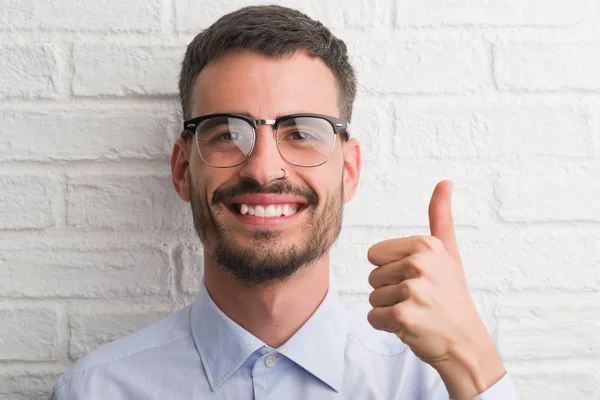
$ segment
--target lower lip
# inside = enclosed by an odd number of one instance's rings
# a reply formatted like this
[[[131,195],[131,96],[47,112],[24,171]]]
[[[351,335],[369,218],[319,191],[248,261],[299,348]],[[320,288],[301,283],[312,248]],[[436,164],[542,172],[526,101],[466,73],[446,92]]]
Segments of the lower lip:
[[[305,211],[306,207],[302,207],[295,213],[289,216],[273,217],[260,217],[247,215],[242,215],[234,209],[227,207],[228,211],[235,215],[238,220],[244,224],[256,226],[279,226],[291,223],[302,213]]]

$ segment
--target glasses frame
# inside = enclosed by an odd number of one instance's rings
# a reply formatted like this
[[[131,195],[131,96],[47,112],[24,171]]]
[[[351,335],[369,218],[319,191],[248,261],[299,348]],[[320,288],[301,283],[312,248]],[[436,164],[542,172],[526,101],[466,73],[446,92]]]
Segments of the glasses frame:
[[[234,165],[223,167],[213,165],[207,162],[202,155],[199,147],[198,140],[196,140],[196,146],[199,154],[203,162],[207,165],[214,168],[230,168],[238,166],[246,162],[252,155],[257,139],[256,134],[256,130],[259,125],[272,125],[276,134],[276,146],[281,157],[288,163],[299,167],[308,168],[317,167],[326,163],[330,158],[335,147],[336,140],[333,140],[331,148],[327,157],[324,161],[316,165],[307,166],[296,164],[290,161],[283,155],[279,146],[281,142],[278,136],[278,128],[280,124],[291,119],[303,117],[310,117],[322,119],[330,123],[333,129],[333,134],[337,136],[340,132],[346,132],[348,127],[348,122],[342,119],[322,114],[308,113],[299,113],[282,116],[274,120],[262,119],[255,119],[252,117],[244,114],[228,113],[217,113],[204,115],[190,119],[184,122],[181,136],[184,140],[191,134],[195,136],[197,127],[205,120],[216,117],[232,117],[244,120],[252,127],[254,135],[251,149],[245,159],[241,162]]]

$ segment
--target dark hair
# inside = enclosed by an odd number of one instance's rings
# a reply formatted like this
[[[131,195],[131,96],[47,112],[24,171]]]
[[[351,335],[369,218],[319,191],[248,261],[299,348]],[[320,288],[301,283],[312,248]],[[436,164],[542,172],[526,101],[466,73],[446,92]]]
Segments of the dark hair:
[[[280,57],[291,54],[299,50],[305,50],[312,56],[319,57],[330,68],[337,80],[339,93],[340,111],[344,119],[350,121],[356,90],[356,80],[354,70],[349,62],[345,43],[336,37],[321,23],[296,10],[276,5],[249,6],[223,16],[205,30],[196,36],[188,46],[182,65],[179,82],[179,91],[184,120],[191,118],[191,94],[196,77],[206,65],[233,49],[251,50],[272,57]]]

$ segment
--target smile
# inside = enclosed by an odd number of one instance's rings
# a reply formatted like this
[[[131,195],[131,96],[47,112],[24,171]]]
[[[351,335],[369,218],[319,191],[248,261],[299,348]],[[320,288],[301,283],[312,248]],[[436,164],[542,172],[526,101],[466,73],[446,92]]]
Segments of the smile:
[[[241,222],[246,225],[273,225],[284,226],[284,224],[291,223],[302,214],[302,213],[309,205],[306,200],[296,196],[276,194],[247,194],[234,197],[225,202],[225,207]]]
[[[233,203],[225,207],[235,216],[238,221],[247,226],[273,226],[284,227],[296,220],[308,206],[296,203],[258,204]]]
[[[270,218],[278,218],[283,216],[287,217],[293,215],[299,210],[300,206],[299,204],[266,204],[262,205],[258,204],[235,204],[235,209],[242,215]]]

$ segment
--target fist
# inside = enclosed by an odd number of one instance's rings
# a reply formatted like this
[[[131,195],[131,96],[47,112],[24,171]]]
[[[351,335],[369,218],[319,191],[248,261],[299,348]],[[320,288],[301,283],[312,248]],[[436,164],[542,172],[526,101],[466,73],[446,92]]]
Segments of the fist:
[[[491,340],[477,312],[468,290],[454,231],[450,202],[452,185],[450,181],[442,181],[435,187],[429,207],[429,216],[431,236],[417,236],[387,240],[373,245],[368,252],[368,260],[377,267],[369,274],[369,283],[374,289],[369,299],[373,308],[368,315],[369,322],[374,328],[394,333],[423,361],[435,367],[437,363],[453,358],[461,358],[479,343],[487,343]]]

